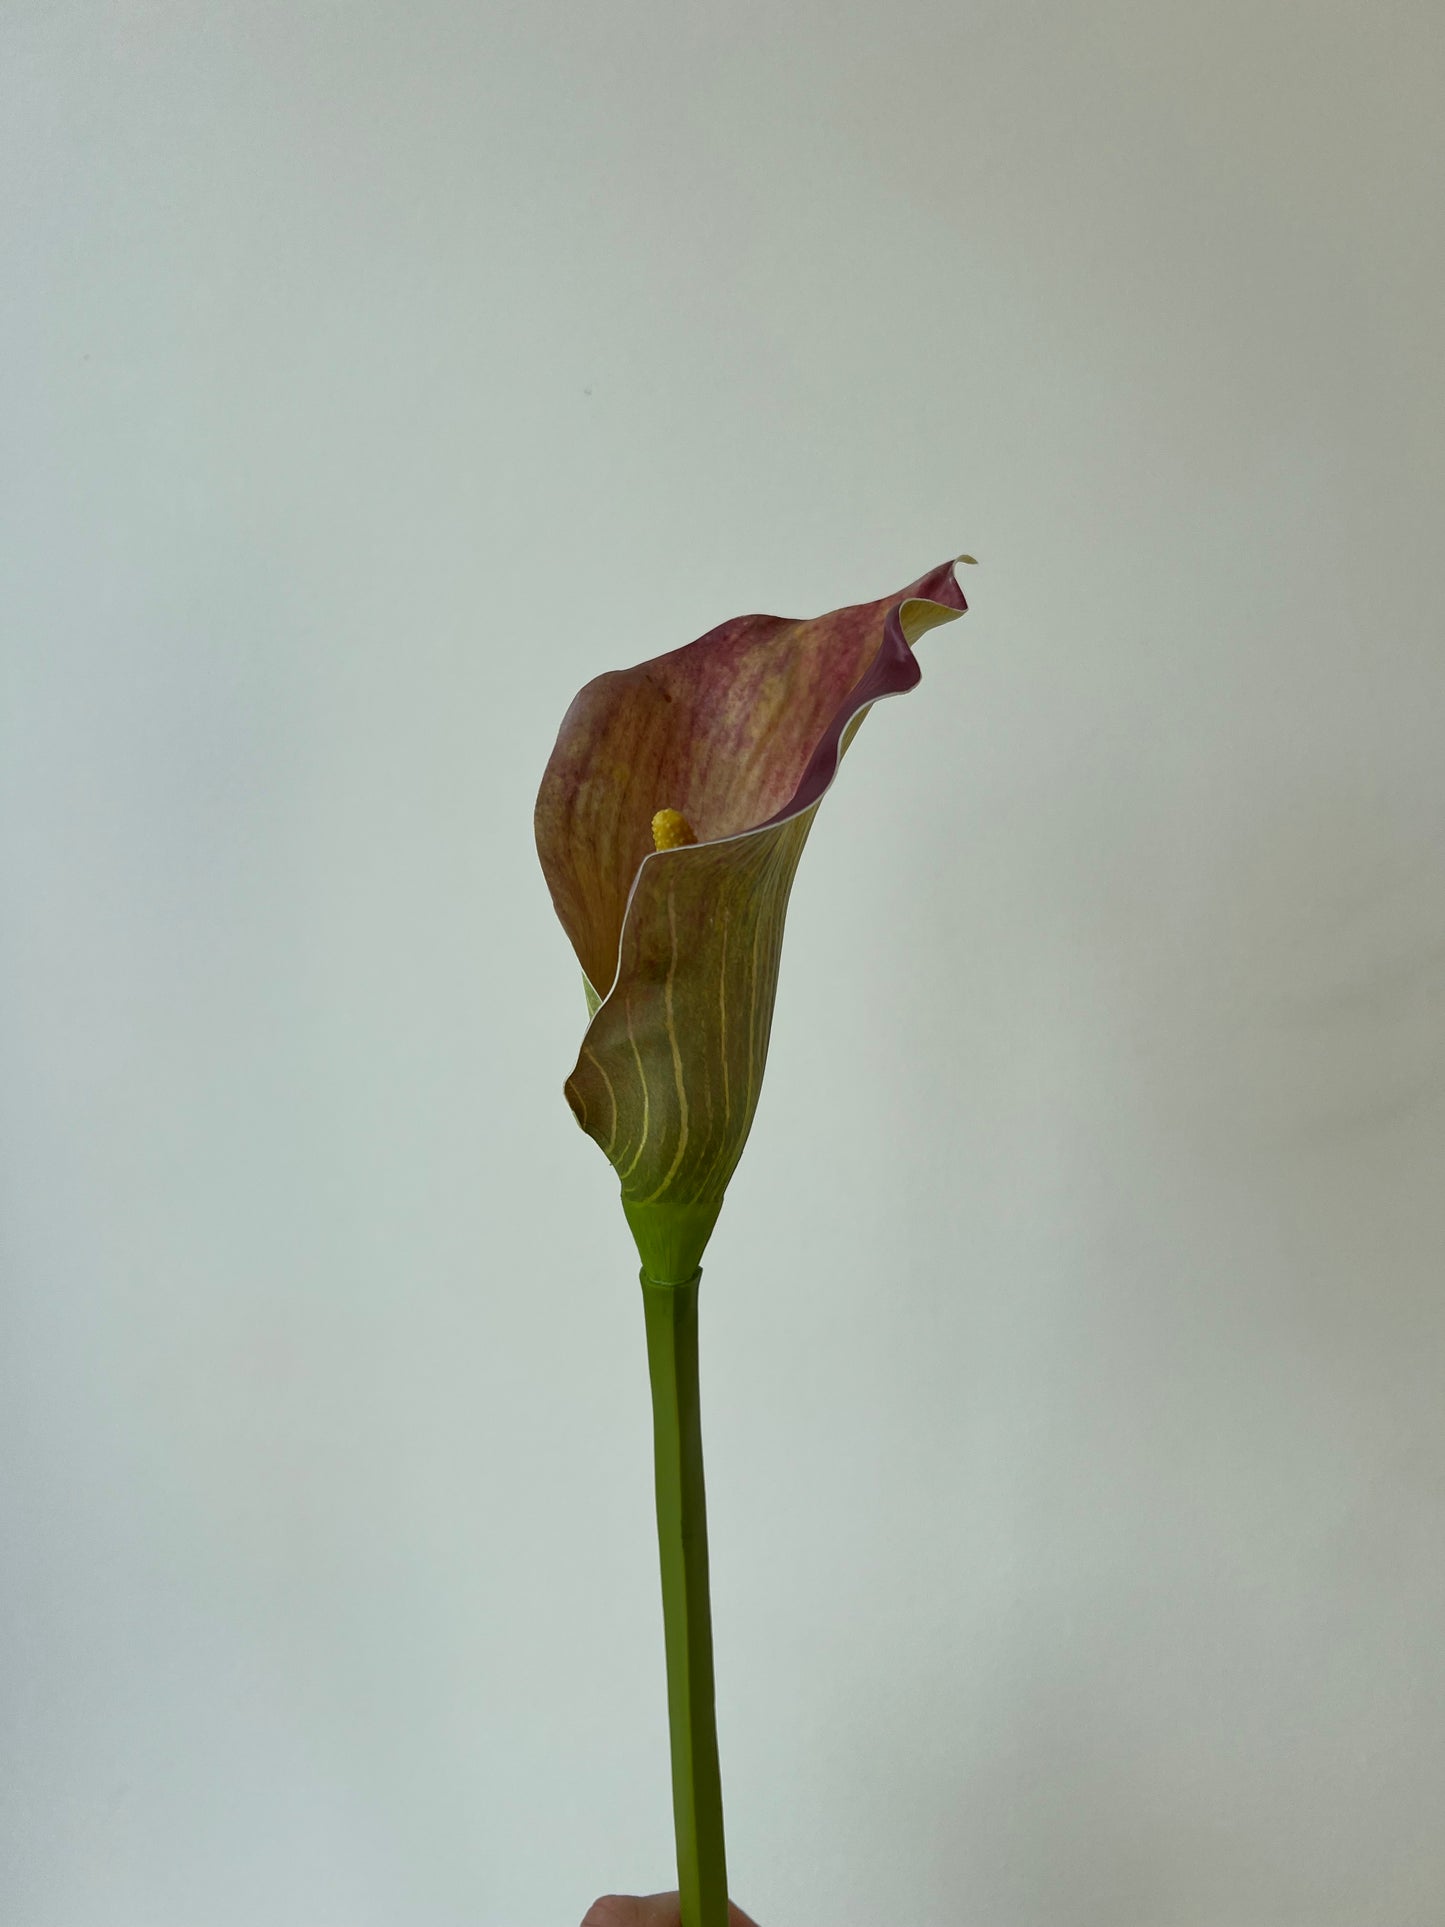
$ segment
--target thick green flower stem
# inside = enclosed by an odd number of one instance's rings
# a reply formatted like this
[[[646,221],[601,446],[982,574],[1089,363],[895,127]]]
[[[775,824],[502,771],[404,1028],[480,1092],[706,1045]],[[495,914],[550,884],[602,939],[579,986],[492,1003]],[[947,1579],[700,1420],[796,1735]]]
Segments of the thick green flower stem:
[[[699,1401],[697,1324],[698,1272],[685,1285],[661,1284],[642,1274],[654,1422],[656,1500],[661,1569],[674,1806],[682,1927],[727,1927],[728,1909],[721,1791],[716,1734],[705,1505]]]

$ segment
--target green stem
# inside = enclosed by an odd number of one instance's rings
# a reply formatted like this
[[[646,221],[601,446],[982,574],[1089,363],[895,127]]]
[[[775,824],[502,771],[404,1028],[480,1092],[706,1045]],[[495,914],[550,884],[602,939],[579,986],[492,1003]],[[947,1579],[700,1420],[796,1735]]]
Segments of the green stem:
[[[716,1737],[705,1505],[698,1379],[697,1310],[699,1270],[686,1285],[661,1284],[642,1274],[654,1423],[656,1500],[663,1602],[674,1809],[682,1927],[727,1927],[728,1909],[721,1790]]]

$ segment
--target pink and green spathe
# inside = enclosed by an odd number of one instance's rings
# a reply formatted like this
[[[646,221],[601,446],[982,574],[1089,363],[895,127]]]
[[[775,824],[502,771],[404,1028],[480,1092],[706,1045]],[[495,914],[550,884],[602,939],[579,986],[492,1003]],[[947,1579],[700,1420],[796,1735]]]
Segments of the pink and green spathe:
[[[753,1122],[766,1059],[788,896],[805,840],[851,738],[872,702],[908,691],[921,680],[912,646],[923,633],[967,610],[951,562],[894,595],[803,621],[755,614],[727,621],[694,643],[587,683],[569,707],[543,778],[535,813],[537,846],[554,904],[582,967],[591,1019],[564,1093],[580,1125],[599,1144],[619,1175],[623,1204],[647,1275],[662,1283],[683,1283],[694,1275]]]

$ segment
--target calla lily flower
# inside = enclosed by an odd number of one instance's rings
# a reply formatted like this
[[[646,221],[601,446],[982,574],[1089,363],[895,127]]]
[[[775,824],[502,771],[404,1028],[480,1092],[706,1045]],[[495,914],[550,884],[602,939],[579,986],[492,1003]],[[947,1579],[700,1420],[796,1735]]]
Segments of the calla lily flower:
[[[693,1277],[753,1122],[765,1067],[788,896],[817,809],[863,716],[875,700],[908,691],[921,680],[912,645],[927,631],[967,609],[951,562],[891,596],[802,621],[760,614],[735,618],[686,646],[588,683],[572,702],[544,774],[534,816],[538,851],[556,909],[582,967],[591,1021],[564,1093],[579,1123],[612,1161],[646,1276],[676,1285]]]
[[[655,1477],[682,1927],[727,1927],[728,1895],[715,1714],[697,1345],[698,1265],[752,1124],[766,1060],[788,894],[814,815],[867,708],[919,682],[912,646],[924,632],[966,610],[952,564],[943,564],[895,595],[805,621],[758,615],[733,619],[687,646],[588,683],[570,706],[544,775],[534,817],[538,849],[556,909],[582,966],[590,1021],[565,1095],[577,1119],[613,1163],[640,1256],[653,1410]]]

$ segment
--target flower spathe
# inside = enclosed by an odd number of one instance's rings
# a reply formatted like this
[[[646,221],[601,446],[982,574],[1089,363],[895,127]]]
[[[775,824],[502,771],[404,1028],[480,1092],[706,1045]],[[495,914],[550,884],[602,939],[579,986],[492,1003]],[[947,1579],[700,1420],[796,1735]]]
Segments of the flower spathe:
[[[951,562],[892,596],[804,621],[758,615],[732,619],[685,647],[587,684],[569,707],[543,778],[534,816],[538,850],[555,906],[582,966],[593,1013],[565,1093],[577,1120],[613,1163],[645,1271],[660,1282],[683,1282],[694,1274],[753,1121],[766,1058],[787,902],[797,864],[819,804],[863,715],[875,700],[905,692],[921,679],[911,645],[925,632],[967,609]]]

